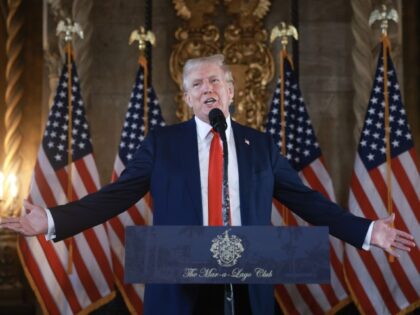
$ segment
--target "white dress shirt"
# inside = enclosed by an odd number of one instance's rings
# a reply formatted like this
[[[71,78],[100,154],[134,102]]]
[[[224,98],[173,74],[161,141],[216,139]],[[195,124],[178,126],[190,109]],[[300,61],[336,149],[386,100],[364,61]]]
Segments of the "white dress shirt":
[[[209,158],[210,147],[213,136],[211,131],[212,127],[208,124],[195,117],[197,132],[198,152],[200,172],[201,192],[202,205],[203,223],[204,227],[208,225],[208,180]],[[227,125],[226,136],[228,147],[228,175],[229,193],[231,217],[231,223],[233,226],[237,226],[241,225],[240,203],[239,190],[239,184],[238,167],[235,143],[231,125],[230,116],[226,118]]]

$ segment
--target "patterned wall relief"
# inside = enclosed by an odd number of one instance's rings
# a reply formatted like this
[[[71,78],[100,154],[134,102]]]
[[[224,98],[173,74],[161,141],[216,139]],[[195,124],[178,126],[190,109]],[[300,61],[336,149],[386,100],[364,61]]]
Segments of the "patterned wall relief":
[[[267,31],[263,26],[262,20],[269,10],[270,4],[269,0],[256,0],[250,1],[240,0],[210,1],[187,1],[173,0],[174,6],[178,16],[185,20],[184,25],[175,32],[175,36],[178,42],[174,49],[170,59],[170,69],[173,80],[178,84],[180,90],[182,90],[182,67],[187,59],[195,57],[206,56],[220,52],[225,55],[227,64],[231,66],[235,82],[234,118],[239,121],[250,126],[261,129],[267,111],[266,106],[268,97],[266,89],[267,84],[272,80],[274,72],[274,63],[272,55],[267,45],[268,41]],[[229,22],[224,30],[222,39],[218,26],[210,19],[215,17],[215,12],[218,5],[222,5]],[[182,99],[182,91],[175,97],[178,104],[177,117],[182,121],[191,117],[192,113]]]
[[[267,104],[268,98],[266,86],[272,80],[274,73],[274,61],[268,45],[268,33],[263,25],[262,20],[269,10],[270,2],[266,0],[242,1],[225,0],[224,3],[227,13],[233,18],[233,22],[228,25],[224,32],[224,42],[223,53],[226,57],[226,62],[230,65],[233,70],[235,82],[236,94],[234,102],[235,110],[234,118],[242,123],[261,130],[267,111]]]
[[[177,84],[180,91],[176,96],[176,102],[178,103],[177,114],[178,119],[184,121],[192,116],[192,112],[183,100],[182,85],[182,69],[187,59],[198,57],[211,55],[220,52],[220,32],[218,27],[212,22],[210,18],[215,13],[216,5],[220,2],[217,0],[200,0],[196,1],[192,0],[172,0],[178,16],[184,20],[184,24],[176,30],[175,35],[178,42],[175,46],[170,57],[170,71],[172,78]]]

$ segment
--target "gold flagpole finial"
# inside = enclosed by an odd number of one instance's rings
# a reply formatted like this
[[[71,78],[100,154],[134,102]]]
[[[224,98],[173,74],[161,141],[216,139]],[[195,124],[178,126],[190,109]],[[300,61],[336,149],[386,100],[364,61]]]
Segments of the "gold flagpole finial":
[[[73,34],[77,34],[82,40],[84,37],[83,31],[80,25],[76,22],[73,23],[71,19],[67,18],[64,20],[59,21],[58,26],[57,24],[56,35],[58,36],[63,33],[64,33],[64,38],[65,42],[70,42],[73,38]]]
[[[292,37],[296,40],[298,40],[298,32],[296,28],[292,25],[288,25],[284,22],[280,22],[280,26],[276,26],[272,29],[270,37],[270,43],[274,42],[279,36],[281,39],[281,43],[283,47],[285,51],[288,43],[288,37]]]
[[[389,27],[388,21],[392,20],[396,23],[398,23],[399,19],[398,12],[394,9],[392,8],[388,9],[386,5],[382,4],[380,9],[375,9],[371,14],[369,18],[369,26],[371,26],[377,21],[381,21],[381,31],[383,35],[387,36],[388,25]]]
[[[141,26],[140,25],[139,29],[136,29],[131,32],[129,39],[130,46],[133,42],[138,41],[138,47],[141,53],[145,53],[144,52],[146,48],[146,43],[148,42],[152,44],[154,47],[156,40],[155,35],[150,30],[146,32],[145,28]]]
[[[140,26],[139,28],[132,31],[129,38],[129,45],[138,40],[138,47],[140,52],[138,61],[144,72],[143,81],[144,98],[143,96],[144,104],[143,110],[144,112],[144,132],[145,136],[148,132],[149,126],[148,112],[149,112],[148,100],[149,102],[148,93],[148,76],[149,78],[148,71],[149,71],[148,67],[148,63],[145,55],[145,51],[147,46],[147,42],[154,46],[156,42],[155,35],[150,30],[146,31],[144,27]]]

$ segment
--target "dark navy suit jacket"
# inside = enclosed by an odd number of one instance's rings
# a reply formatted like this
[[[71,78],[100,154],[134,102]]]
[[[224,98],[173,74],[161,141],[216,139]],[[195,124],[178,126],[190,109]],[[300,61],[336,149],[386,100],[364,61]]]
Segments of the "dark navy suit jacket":
[[[201,190],[196,125],[193,119],[186,122],[158,129],[150,133],[117,181],[76,202],[50,209],[55,223],[56,231],[56,241],[66,238],[105,221],[127,209],[141,198],[150,190],[154,206],[154,225],[202,225]],[[331,234],[357,247],[361,247],[371,221],[351,215],[350,213],[325,199],[321,194],[303,185],[296,171],[291,168],[287,160],[281,156],[270,136],[231,121],[235,141],[238,163],[241,221],[243,225],[271,225],[272,198],[274,197],[311,224],[328,226]],[[197,312],[195,301],[200,287],[195,285],[166,285],[146,285],[144,310],[144,314],[192,314]],[[273,285],[249,285],[248,290],[253,314],[273,314],[274,309]]]

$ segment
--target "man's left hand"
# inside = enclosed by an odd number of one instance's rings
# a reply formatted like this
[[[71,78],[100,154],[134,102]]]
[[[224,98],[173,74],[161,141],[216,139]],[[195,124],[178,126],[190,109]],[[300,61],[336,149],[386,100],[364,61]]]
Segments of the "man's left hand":
[[[409,252],[415,245],[413,236],[403,231],[396,229],[392,227],[396,215],[392,214],[386,218],[380,219],[375,221],[373,227],[371,241],[371,245],[381,248],[392,255],[396,257],[400,257],[396,250],[397,249]]]

